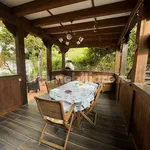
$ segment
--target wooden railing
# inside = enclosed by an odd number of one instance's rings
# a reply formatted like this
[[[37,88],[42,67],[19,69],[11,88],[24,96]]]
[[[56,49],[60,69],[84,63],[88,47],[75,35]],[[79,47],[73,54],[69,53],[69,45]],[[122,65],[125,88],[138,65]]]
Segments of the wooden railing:
[[[118,99],[124,111],[125,117],[128,127],[128,132],[131,133],[134,140],[138,149],[143,150],[149,150],[150,148],[150,86],[145,84],[136,84],[129,82],[131,81],[121,77],[118,77],[120,81],[120,84],[116,83],[119,88],[117,88],[116,93],[116,99],[118,93]]]
[[[0,116],[1,116],[21,106],[22,105],[21,90],[19,78],[20,77],[16,75],[16,76],[0,77]]]
[[[53,71],[52,73],[52,77],[53,79],[56,75],[63,74],[67,76],[69,76],[73,79],[71,80],[75,80],[78,79],[76,80],[91,81],[97,80],[100,81],[110,81],[113,76],[114,78],[114,73],[105,72],[101,72],[87,71]]]
[[[52,79],[57,75],[64,74],[62,75],[69,76],[70,78],[70,80],[86,81],[90,82],[103,83],[103,85],[102,92],[107,91],[109,91],[113,89],[112,87],[115,79],[114,77],[114,73],[104,72],[87,71],[55,71],[53,72],[52,73]],[[66,82],[68,80],[67,78]]]

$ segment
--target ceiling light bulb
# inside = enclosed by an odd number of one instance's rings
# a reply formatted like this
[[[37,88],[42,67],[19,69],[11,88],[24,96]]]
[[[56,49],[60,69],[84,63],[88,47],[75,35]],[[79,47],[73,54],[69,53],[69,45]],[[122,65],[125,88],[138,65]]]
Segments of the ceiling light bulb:
[[[81,42],[85,39],[83,37],[79,37],[79,41]]]
[[[80,45],[80,41],[75,42],[78,44],[76,45]]]
[[[66,40],[71,40],[72,39],[72,35],[71,34],[67,34],[66,38],[68,39]]]
[[[69,45],[69,41],[65,41],[67,42],[64,44]]]
[[[59,40],[62,44],[63,41],[63,38],[59,38]]]

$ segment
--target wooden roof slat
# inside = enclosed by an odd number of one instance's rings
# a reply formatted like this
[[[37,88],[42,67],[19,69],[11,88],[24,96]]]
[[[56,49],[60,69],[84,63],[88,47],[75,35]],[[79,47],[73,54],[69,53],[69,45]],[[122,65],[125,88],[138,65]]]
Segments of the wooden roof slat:
[[[84,42],[96,42],[100,43],[98,42],[103,43],[107,43],[105,42],[109,43],[113,43],[111,42],[117,43],[117,42],[119,38],[120,37],[116,38],[111,37],[113,38],[112,39],[106,38],[108,39],[103,39],[99,40],[98,37],[95,37],[91,38],[86,38],[85,37]],[[75,43],[79,40],[78,39],[74,40],[76,39],[72,40],[71,42],[77,44]]]
[[[111,28],[108,28],[104,29],[106,28],[102,29],[98,29],[97,32],[95,32],[92,30],[86,31],[82,31],[73,33],[74,36],[86,36],[86,37],[90,36],[94,36],[99,35],[100,36],[111,35],[109,34],[113,35],[116,34],[120,34],[123,29],[123,27],[115,27]],[[55,35],[57,37],[62,37],[66,35],[65,33],[60,33],[62,34],[52,34]]]
[[[138,0],[138,1],[135,7],[131,13],[131,14],[127,22],[121,35],[119,39],[118,44],[120,44],[122,39],[123,39],[123,38],[127,33],[131,28],[132,30],[132,26],[133,28],[136,23],[136,18],[137,18],[136,14],[139,9],[142,5],[144,1],[145,0]]]
[[[81,43],[80,45],[75,44],[77,43],[69,45],[68,48],[72,48],[85,47],[115,47],[116,45],[116,43],[109,42],[111,43],[107,42],[83,42],[85,43]]]
[[[101,41],[106,40],[104,41],[108,40],[112,40],[117,39],[118,41],[120,34],[121,33],[116,33],[118,34],[114,34],[102,35],[96,36],[98,35],[94,36],[96,35],[90,36],[82,36],[84,39],[84,41],[98,41],[96,40]],[[74,37],[70,40],[73,41],[77,42],[79,37],[80,36],[72,36]],[[60,37],[65,38],[66,38],[66,35],[64,35]],[[61,38],[57,36],[55,36],[58,38]]]
[[[42,28],[33,27],[27,19],[22,17],[23,18],[18,19],[20,18],[16,17],[9,12],[11,12],[9,8],[7,6],[0,2],[0,19],[5,22],[15,26],[22,27],[22,29],[23,29],[27,32],[31,33],[42,38],[44,38],[48,39],[55,44],[63,47],[65,45],[61,43],[56,39],[56,38],[50,35],[46,35],[44,30],[40,29]]]
[[[124,2],[121,2],[110,4],[105,5],[91,8],[81,10],[67,13],[63,14],[56,15],[48,17],[46,17],[39,19],[33,20],[32,23],[35,26],[41,26],[55,24],[61,22],[65,22],[73,20],[79,20],[89,18],[101,16],[105,16],[115,14],[129,12],[132,10],[133,6],[131,5],[127,5],[126,1],[122,1]]]
[[[83,30],[90,29],[94,28],[95,23],[93,20],[92,22],[82,23],[77,24],[67,25],[63,27],[54,27],[46,29],[45,30],[47,34],[56,33],[73,30],[73,31],[76,30]],[[101,20],[97,21],[97,24],[96,24],[98,28],[104,27],[119,26],[125,25],[129,17],[125,16],[127,17],[121,17],[110,19]]]
[[[51,9],[64,6],[67,5],[68,5],[80,2],[87,1],[85,0],[37,0],[35,1],[30,2],[17,6],[12,8],[13,13],[17,16],[23,16],[34,13],[39,12],[45,10]]]

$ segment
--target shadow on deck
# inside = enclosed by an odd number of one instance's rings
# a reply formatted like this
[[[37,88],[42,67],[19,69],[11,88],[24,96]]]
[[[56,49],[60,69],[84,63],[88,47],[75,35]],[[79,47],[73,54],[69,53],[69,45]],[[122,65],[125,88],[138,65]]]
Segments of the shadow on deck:
[[[70,135],[69,140],[67,147],[68,150],[83,150],[87,149],[94,150],[117,150],[122,149],[127,150],[131,149],[133,150],[134,148],[131,136],[128,136],[126,132],[125,122],[118,104],[108,96],[108,94],[101,94],[99,100],[95,109],[96,109],[98,113],[97,123],[97,127],[95,130],[88,122],[84,121],[82,123],[82,130],[75,127],[73,131]],[[5,116],[0,118],[0,150],[17,150],[15,149],[24,150],[49,150],[53,148],[41,144],[38,148],[38,140],[40,136],[42,130],[45,124],[38,112],[36,104],[34,100],[31,100],[28,105],[23,106],[19,109],[12,112]],[[65,139],[66,133],[61,127],[56,128],[55,126],[51,125],[48,129],[54,136],[49,139],[50,141],[55,142],[59,144],[63,144]]]

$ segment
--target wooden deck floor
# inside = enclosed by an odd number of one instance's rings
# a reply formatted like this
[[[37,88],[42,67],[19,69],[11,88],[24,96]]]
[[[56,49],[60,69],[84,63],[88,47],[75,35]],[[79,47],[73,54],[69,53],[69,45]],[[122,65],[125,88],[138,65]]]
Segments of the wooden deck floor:
[[[87,149],[94,150],[118,150],[122,149],[125,150],[134,149],[133,146],[132,138],[126,134],[126,129],[125,125],[124,120],[119,107],[113,99],[112,101],[107,94],[101,94],[97,105],[95,109],[96,109],[98,113],[97,123],[97,127],[95,130],[88,122],[84,121],[82,123],[82,130],[75,127],[69,138],[69,142],[67,148],[69,150],[83,150]],[[0,118],[0,150],[18,150],[16,149],[23,150],[49,150],[53,148],[41,144],[38,148],[38,140],[45,123],[41,118],[38,112],[36,104],[34,100],[31,100],[28,105],[26,105],[17,110],[14,111],[5,116]],[[44,137],[55,143],[63,144],[66,133],[61,127],[57,128],[51,124],[47,130],[55,136],[49,137]]]

